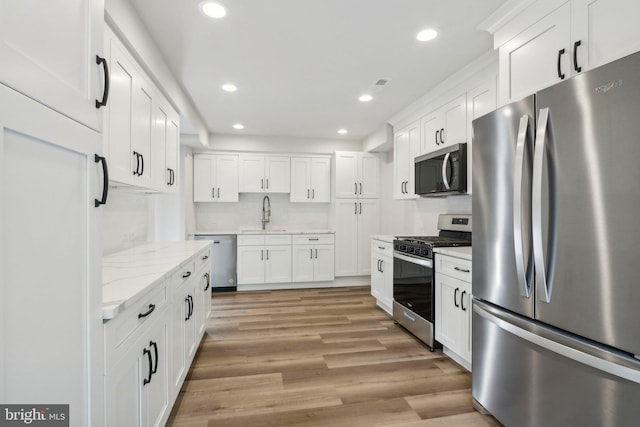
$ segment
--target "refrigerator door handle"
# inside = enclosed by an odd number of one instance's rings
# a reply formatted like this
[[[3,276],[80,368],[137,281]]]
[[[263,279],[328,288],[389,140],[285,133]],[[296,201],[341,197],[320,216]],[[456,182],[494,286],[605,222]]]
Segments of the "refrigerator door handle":
[[[450,155],[450,153],[447,153],[444,158],[443,160],[442,167],[442,173],[443,183],[445,187],[446,190],[450,190],[450,186],[449,181],[447,175],[447,166],[449,161]]]
[[[543,217],[542,194],[544,157],[546,149],[552,135],[549,117],[549,108],[542,108],[539,112],[534,155],[532,182],[532,232],[534,263],[536,273],[535,278],[538,300],[549,303],[551,299],[552,287],[550,280],[553,269],[556,231],[555,229],[554,212],[549,212],[549,230],[547,246],[549,251],[548,258],[550,265],[545,265],[545,259],[543,239]],[[550,185],[549,192],[553,197],[553,176],[549,177]],[[552,210],[554,203],[550,201]]]
[[[516,269],[521,296],[527,298],[531,298],[531,284],[528,279],[527,274],[528,267],[526,264],[524,249],[523,228],[522,220],[523,202],[522,186],[525,157],[525,149],[528,141],[532,142],[531,123],[529,115],[523,115],[520,120],[514,163],[514,183],[513,206],[514,242]]]
[[[620,352],[609,350],[555,331],[502,310],[490,306],[478,300],[474,299],[472,307],[474,313],[493,323],[501,329],[524,340],[561,356],[592,368],[640,385],[640,362]]]

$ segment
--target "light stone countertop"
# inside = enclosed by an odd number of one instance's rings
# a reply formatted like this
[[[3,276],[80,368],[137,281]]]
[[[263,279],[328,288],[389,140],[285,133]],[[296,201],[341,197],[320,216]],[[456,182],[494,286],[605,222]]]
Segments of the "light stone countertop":
[[[103,283],[103,302],[102,306],[103,320],[111,319],[142,297],[155,285],[164,279],[169,277],[183,264],[199,252],[211,245],[211,241],[203,240],[192,241],[162,242],[155,242],[149,243],[102,257]]]
[[[230,235],[237,234],[235,235],[258,234],[334,234],[336,231],[323,229],[319,230],[301,229],[271,229],[263,230],[256,228],[251,228],[247,227],[233,230],[198,230],[192,234],[193,236],[204,235]]]
[[[446,247],[434,248],[434,252],[459,258],[464,259],[471,261],[472,259],[472,246],[468,246],[466,247]]]
[[[395,238],[395,236],[393,235],[371,235],[371,239],[373,239],[383,241],[387,243],[393,243],[393,241]]]

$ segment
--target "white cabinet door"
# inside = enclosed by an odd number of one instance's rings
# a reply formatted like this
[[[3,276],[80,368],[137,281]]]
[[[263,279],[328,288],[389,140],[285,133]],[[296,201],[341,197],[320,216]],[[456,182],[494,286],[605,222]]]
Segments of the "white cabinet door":
[[[101,314],[102,299],[100,223],[94,200],[100,199],[103,176],[100,164],[95,162],[95,155],[102,152],[102,135],[0,84],[0,217],[3,225],[0,230],[0,323],[2,350],[0,354],[0,403],[63,402],[74,408],[70,426],[103,425],[104,367],[103,333]],[[50,10],[56,17],[58,5],[12,2],[12,7],[24,12],[31,6],[43,14]],[[6,17],[16,18],[12,9],[2,2],[2,31],[6,31]],[[47,284],[39,287],[36,292],[30,284]],[[26,29],[31,27],[31,22],[22,22]],[[30,35],[40,40],[41,32]],[[19,23],[12,22],[14,31]]]
[[[291,157],[290,198],[290,202],[311,202],[311,158],[295,157]]]
[[[265,169],[265,160],[264,156],[256,155],[239,155],[239,171],[238,178],[239,182],[238,187],[239,192],[264,192],[266,187],[265,186],[264,167]]]
[[[215,197],[215,188],[213,182],[214,177],[215,159],[213,156],[207,155],[194,155],[194,202],[205,202],[214,201]]]
[[[381,259],[378,253],[374,252],[375,244],[372,244],[371,270],[371,295],[379,301],[382,292],[383,282],[383,275],[381,272],[380,267]]]
[[[147,188],[151,187],[151,151],[153,128],[153,101],[152,88],[145,83],[141,77],[134,79],[132,106],[132,129],[131,150],[133,155],[132,161],[135,165],[133,172],[133,184]]]
[[[640,16],[640,2],[625,0],[572,0],[571,7],[572,22],[571,20],[572,43],[570,47],[577,50],[576,62],[571,64],[575,71],[581,67],[581,71],[594,68],[640,50],[640,27],[632,17]]]
[[[499,51],[499,61],[500,75],[499,86],[500,104],[504,104],[518,100],[540,89],[547,87],[572,75],[570,43],[571,38],[570,27],[571,4],[568,2],[526,29],[502,46]]]
[[[168,175],[167,179],[168,191],[174,193],[178,191],[179,187],[178,165],[180,143],[180,132],[179,117],[175,111],[169,118],[167,125],[166,159],[166,171]]]
[[[209,270],[205,268],[205,269],[199,271],[197,279],[198,282],[195,289],[196,293],[196,305],[197,309],[195,314],[196,318],[196,336],[200,337],[204,332],[208,308],[207,306],[210,305],[210,276]],[[207,299],[208,294],[209,298]]]
[[[420,120],[421,132],[421,144],[420,155],[428,153],[439,149],[441,142],[441,131],[443,128],[443,120],[440,111],[435,111],[425,116]]]
[[[153,129],[152,142],[151,173],[152,187],[160,191],[166,191],[169,187],[169,182],[170,174],[168,173],[167,158],[167,151],[169,114],[166,107],[159,102],[158,96],[154,97],[153,112]]]
[[[168,323],[165,315],[144,337],[140,347],[147,349],[149,353],[142,352],[142,358],[140,361],[142,366],[141,373],[149,376],[142,380],[142,426],[158,426],[162,425],[168,416],[169,408],[169,376]],[[151,371],[148,370],[150,366]]]
[[[370,267],[371,251],[370,240],[371,242],[371,235],[377,233],[379,226],[379,201],[374,199],[358,199],[357,250],[357,275],[367,275],[371,273]]]
[[[380,176],[380,164],[379,159],[376,155],[367,153],[360,153],[358,164],[358,173],[359,179],[358,198],[379,198]]]
[[[111,79],[109,101],[107,108],[107,123],[105,135],[105,153],[109,160],[110,180],[125,183],[131,181],[132,175],[135,170],[134,156],[131,150],[132,132],[132,103],[134,88],[134,66],[130,61],[123,49],[115,39],[108,36],[111,32],[107,31],[106,47],[110,60],[110,69]]]
[[[358,248],[359,244],[358,223],[359,216],[358,211],[358,199],[338,199],[335,201],[336,217],[335,250],[336,254],[335,261],[335,276],[351,276],[358,275]]]
[[[467,118],[466,114],[467,110],[466,94],[463,94],[446,105],[442,108],[443,126],[440,137],[442,142],[439,147],[442,147],[467,142]]]
[[[293,245],[293,263],[292,267],[293,271],[293,282],[309,282],[314,281],[314,266],[315,262],[313,248],[314,250],[314,245]]]
[[[336,192],[336,198],[351,198],[358,197],[358,185],[359,181],[358,170],[359,153],[353,152],[336,152],[335,158],[336,160],[336,169],[335,174],[336,178],[335,182]]]
[[[45,2],[34,0],[22,0],[18,1],[2,0],[0,4],[0,64],[0,82],[40,102],[65,115],[98,131],[102,130],[102,109],[96,109],[96,99],[102,100],[105,77],[102,66],[97,63],[96,55],[102,56],[103,45],[104,5],[103,0],[61,0],[53,2]]]
[[[272,193],[290,193],[291,189],[290,177],[290,157],[286,156],[273,156],[265,158],[265,192]]]
[[[461,329],[463,326],[461,321],[460,298],[461,293],[460,288],[460,281],[445,275],[437,275],[436,280],[436,339],[445,346],[455,351],[460,345]]]
[[[215,201],[222,202],[236,202],[239,200],[238,187],[238,155],[216,155],[215,158],[214,185],[216,188]]]
[[[265,281],[264,264],[264,246],[237,246],[237,276],[238,284],[251,284],[264,283]]]
[[[467,93],[467,109],[468,113],[467,120],[467,182],[467,193],[472,195],[472,175],[473,141],[473,120],[495,110],[497,106],[497,85],[496,78],[493,77],[479,86],[474,88]]]
[[[198,346],[197,324],[196,324],[197,297],[198,291],[193,280],[191,280],[187,287],[184,300],[187,307],[187,312],[184,320],[185,330],[185,345],[187,366],[187,370]]]
[[[314,281],[331,281],[335,279],[334,268],[335,258],[334,249],[334,245],[318,245],[314,247]]]
[[[389,256],[383,256],[380,263],[381,275],[382,276],[381,281],[379,294],[379,298],[382,303],[382,307],[390,314],[392,314],[393,304],[393,258]]]
[[[311,158],[310,177],[311,201],[318,203],[329,203],[331,200],[331,158]]]
[[[171,356],[170,377],[170,394],[172,402],[178,394],[188,369],[187,361],[187,357],[185,349],[186,345],[186,331],[185,324],[188,312],[188,303],[185,292],[181,290],[173,296],[171,305],[170,320],[170,352]],[[122,424],[113,424],[117,426]]]
[[[143,379],[147,376],[148,363],[146,359],[142,359],[143,353],[137,351],[137,345],[134,350],[127,352],[125,356],[111,368],[105,379],[105,418],[107,426],[129,426],[136,427],[141,425],[141,419],[147,415],[142,413],[142,397]],[[98,425],[102,425],[101,421]]]
[[[292,250],[290,245],[270,245],[265,247],[264,283],[287,283],[292,281]]]
[[[416,121],[410,125],[405,127],[395,134],[394,149],[394,199],[412,199],[416,198],[415,192],[414,179],[415,173],[414,158],[419,155],[420,149],[420,122]]]

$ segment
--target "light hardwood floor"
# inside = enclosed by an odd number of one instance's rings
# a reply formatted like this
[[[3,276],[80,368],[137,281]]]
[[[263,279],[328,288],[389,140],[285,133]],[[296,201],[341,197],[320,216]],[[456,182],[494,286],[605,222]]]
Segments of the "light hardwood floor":
[[[368,287],[229,293],[215,293],[212,300],[212,314],[208,322],[205,337],[171,414],[168,426],[240,426],[244,427],[271,426],[404,426],[408,427],[439,426],[500,426],[494,418],[476,413],[471,406],[471,375],[438,351],[433,352],[400,327],[384,312],[376,306]]]

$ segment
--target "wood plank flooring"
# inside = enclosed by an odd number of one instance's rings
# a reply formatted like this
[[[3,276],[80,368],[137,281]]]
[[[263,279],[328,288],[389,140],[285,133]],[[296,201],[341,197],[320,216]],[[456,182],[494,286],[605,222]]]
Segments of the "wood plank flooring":
[[[215,293],[212,300],[212,312],[204,339],[168,421],[169,426],[214,427],[303,426],[307,427],[368,426],[444,427],[455,426],[500,426],[494,418],[476,413],[471,406],[471,375],[438,351],[433,352],[395,323],[387,314],[377,307],[368,287],[229,293]]]

